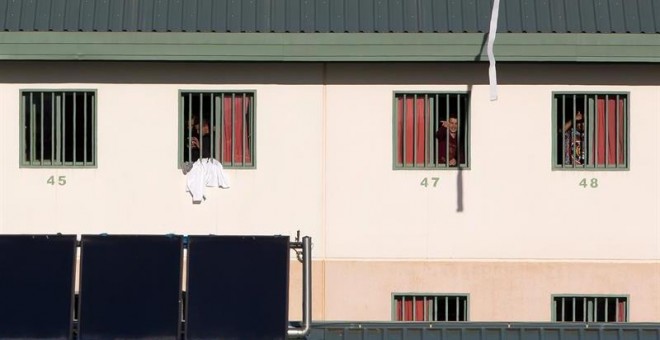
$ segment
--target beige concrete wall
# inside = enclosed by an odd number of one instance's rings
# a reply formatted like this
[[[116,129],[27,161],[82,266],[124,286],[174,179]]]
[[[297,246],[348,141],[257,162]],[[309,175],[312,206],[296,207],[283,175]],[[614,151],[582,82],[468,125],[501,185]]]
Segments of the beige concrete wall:
[[[313,237],[315,258],[326,263],[315,270],[322,293],[313,313],[327,319],[389,319],[389,296],[393,289],[436,291],[435,282],[443,277],[439,268],[431,280],[420,267],[438,265],[435,261],[449,261],[457,278],[436,289],[472,290],[472,320],[547,320],[549,290],[522,290],[541,302],[528,310],[511,309],[513,314],[499,315],[499,304],[522,299],[515,290],[509,299],[500,300],[500,288],[516,288],[515,284],[491,286],[482,276],[481,261],[509,260],[523,263],[498,273],[502,277],[522,277],[539,266],[546,277],[553,267],[540,260],[596,264],[584,270],[619,270],[618,260],[634,263],[636,282],[643,282],[642,290],[652,285],[660,259],[659,182],[660,83],[657,65],[597,65],[498,64],[499,100],[488,101],[487,64],[280,64],[0,62],[0,233],[145,233],[294,235],[296,230]],[[185,178],[177,168],[178,90],[256,90],[256,170],[227,170],[233,186],[229,190],[208,189],[206,202],[194,206],[185,190]],[[551,171],[551,97],[553,91],[624,91],[630,93],[630,170],[570,172]],[[392,171],[392,99],[394,91],[471,91],[471,169],[463,171]],[[91,169],[19,169],[19,90],[24,89],[72,89],[96,89],[98,98],[98,167]],[[559,277],[557,287],[603,291],[636,291],[614,279],[574,282],[582,267]],[[634,320],[658,320],[658,293],[647,293],[648,300],[631,296]],[[403,285],[406,275],[393,275],[388,261],[408,261],[414,280]],[[45,183],[50,176],[67,176],[67,186],[52,186]],[[598,189],[585,189],[578,185],[581,179],[598,178]],[[425,188],[418,185],[424,177],[439,177],[438,187]],[[363,268],[372,261],[387,263],[383,269]],[[370,293],[354,287],[376,285]],[[373,297],[367,301],[356,295],[357,291]],[[338,300],[352,297],[345,309]]]
[[[552,294],[570,294],[581,295],[602,294],[628,296],[629,301],[629,322],[658,322],[660,318],[660,262],[602,262],[584,261],[568,262],[546,261],[336,261],[314,262],[314,319],[344,320],[391,321],[392,293],[469,294],[469,321],[522,321],[547,322],[552,321]],[[291,318],[300,319],[298,292],[292,292]],[[296,271],[296,265],[291,265],[292,272]]]

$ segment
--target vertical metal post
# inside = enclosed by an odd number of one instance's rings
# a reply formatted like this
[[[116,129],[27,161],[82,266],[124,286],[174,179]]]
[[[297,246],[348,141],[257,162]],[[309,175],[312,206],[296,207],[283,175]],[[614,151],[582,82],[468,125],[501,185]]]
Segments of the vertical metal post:
[[[303,294],[302,299],[303,309],[302,328],[286,330],[289,338],[305,338],[311,329],[312,317],[312,301],[311,297],[312,285],[312,270],[311,237],[305,236],[302,241],[302,246],[303,250],[302,255],[303,270],[302,274]]]

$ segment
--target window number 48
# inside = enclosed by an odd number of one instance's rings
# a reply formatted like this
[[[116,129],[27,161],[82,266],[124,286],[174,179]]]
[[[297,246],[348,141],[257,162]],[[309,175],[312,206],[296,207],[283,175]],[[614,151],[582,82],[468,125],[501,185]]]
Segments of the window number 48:
[[[53,185],[57,184],[61,186],[66,185],[66,176],[58,176],[57,179],[57,183],[55,176],[50,176],[47,181],[47,184]]]
[[[593,188],[597,188],[598,186],[598,179],[596,178],[591,178],[589,182],[588,183],[587,178],[583,178],[578,184],[584,188],[590,187]]]

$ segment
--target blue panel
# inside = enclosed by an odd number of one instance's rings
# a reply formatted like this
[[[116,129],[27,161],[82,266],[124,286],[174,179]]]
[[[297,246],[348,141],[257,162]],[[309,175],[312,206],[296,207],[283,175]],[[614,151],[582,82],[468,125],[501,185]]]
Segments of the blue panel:
[[[609,11],[611,22],[611,31],[616,33],[620,33],[625,32],[625,28],[623,8],[622,1],[624,0],[610,0],[609,3]]]
[[[74,269],[76,240],[76,235],[56,236],[34,235],[1,235],[0,240],[0,290],[2,294],[0,306],[0,339],[72,339],[72,333]]]
[[[575,1],[566,1],[565,3],[566,23],[567,21],[566,29],[568,33],[581,33],[582,31],[579,2]]]
[[[256,4],[255,0],[241,0],[241,25],[240,32],[256,32],[257,29]]]
[[[345,15],[344,8],[344,0],[330,0],[330,32],[336,33],[340,33],[344,32],[345,27],[344,22],[345,18],[344,13]]]
[[[197,3],[197,25],[196,29],[202,32],[210,32],[212,29],[212,16],[213,0],[199,0]]]
[[[280,33],[284,32],[286,28],[286,12],[285,8],[286,0],[266,0],[271,2],[272,4],[271,31]]]
[[[42,0],[36,4],[36,10],[35,8],[36,17],[33,30],[44,31],[48,31],[50,18],[52,16],[51,9],[52,4],[50,3],[55,0]]]
[[[550,18],[550,5],[549,0],[537,0],[536,3],[536,9],[535,9],[537,21],[537,27],[538,31],[543,32],[550,32],[552,29],[552,22]]]
[[[188,250],[186,338],[190,340],[197,339],[286,339],[288,316],[289,237],[276,236],[272,237],[260,236],[190,236]]]
[[[478,32],[485,33],[489,31],[490,20],[491,14],[492,9],[490,0],[478,0],[477,4]],[[501,18],[498,18],[498,22],[502,20]]]
[[[119,32],[123,30],[124,20],[126,18],[126,14],[124,12],[124,0],[110,0],[108,13],[109,21],[108,26],[108,30],[115,32]]]
[[[610,16],[608,5],[609,1],[599,0],[595,0],[594,4],[595,6],[594,10],[595,14],[596,32],[600,32],[605,33],[610,32],[611,27]]]
[[[536,18],[535,5],[534,0],[521,0],[522,27],[521,28],[523,32],[530,33],[537,33]]]
[[[66,8],[66,3],[61,0],[52,0],[51,11],[51,18],[50,18],[48,30],[59,31],[64,31]],[[2,27],[1,23],[0,27]]]
[[[154,17],[155,19],[154,4],[155,0],[139,0],[139,4],[140,8],[138,15],[138,30],[145,32],[150,32],[154,30]]]
[[[82,235],[81,258],[79,328],[79,339],[144,339],[177,340],[180,332],[180,314],[182,247],[182,238],[178,236],[153,236],[149,235],[131,236],[100,236]]]
[[[139,17],[140,11],[139,13],[140,7],[139,0],[125,0],[124,7],[124,14],[123,25],[122,30],[131,32],[139,30]]]
[[[463,25],[462,14],[461,10],[462,10],[461,0],[448,0],[448,28],[449,32],[458,33],[463,32]],[[500,5],[500,18],[504,17],[502,10],[505,4],[505,1],[502,1]]]

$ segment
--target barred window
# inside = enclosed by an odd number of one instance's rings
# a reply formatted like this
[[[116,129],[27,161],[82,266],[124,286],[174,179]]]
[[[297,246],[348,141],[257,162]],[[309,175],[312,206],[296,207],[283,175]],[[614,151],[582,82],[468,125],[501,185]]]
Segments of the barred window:
[[[427,168],[448,169],[465,168],[469,167],[469,97],[467,93],[395,93],[394,108],[394,169]]]
[[[553,143],[555,151],[553,155],[553,168],[570,170],[577,169],[627,169],[629,165],[628,146],[629,141],[628,128],[629,119],[627,94],[620,93],[600,94],[574,93],[566,94],[554,94],[553,101],[553,120],[554,124]]]
[[[584,296],[562,295],[553,297],[553,321],[560,322],[626,322],[628,319],[628,298],[624,296]]]
[[[200,158],[214,158],[221,162],[224,167],[245,168],[255,167],[254,151],[255,141],[254,128],[255,108],[255,96],[254,92],[198,91],[181,91],[180,96],[180,132],[179,155],[180,163],[187,162],[193,162]]]
[[[459,294],[399,294],[395,293],[393,296],[393,302],[392,319],[395,321],[468,321],[468,296]]]
[[[21,151],[20,164],[24,167],[92,167],[96,165],[96,91],[39,91],[25,90],[20,93],[21,98],[20,131]]]

